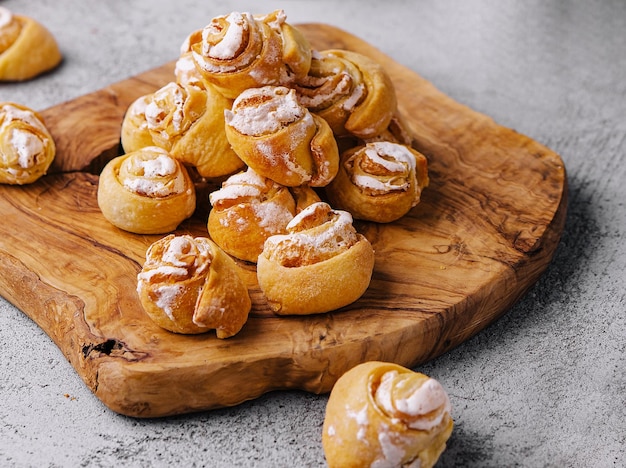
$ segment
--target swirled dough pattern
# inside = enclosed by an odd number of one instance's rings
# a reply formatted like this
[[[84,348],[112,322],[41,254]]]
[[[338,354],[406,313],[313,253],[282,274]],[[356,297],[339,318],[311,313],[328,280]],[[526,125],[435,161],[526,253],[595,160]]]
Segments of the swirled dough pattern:
[[[372,361],[357,365],[340,377],[333,387],[327,404],[322,436],[322,442],[329,468],[396,467],[409,467],[430,468],[434,466],[443,451],[453,429],[450,400],[445,390],[439,382],[425,375],[392,363]]]
[[[0,183],[15,185],[29,184],[37,180],[46,173],[53,161],[56,153],[56,149],[54,141],[43,121],[42,117],[36,112],[25,106],[10,102],[0,103]]]
[[[185,334],[199,334],[215,329],[218,338],[228,338],[237,334],[246,323],[251,306],[251,301],[245,284],[237,271],[237,267],[233,260],[208,238],[185,235],[177,236],[171,234],[153,243],[146,252],[146,259],[141,271],[138,275],[137,291],[144,309],[151,319],[159,326],[169,331]]]

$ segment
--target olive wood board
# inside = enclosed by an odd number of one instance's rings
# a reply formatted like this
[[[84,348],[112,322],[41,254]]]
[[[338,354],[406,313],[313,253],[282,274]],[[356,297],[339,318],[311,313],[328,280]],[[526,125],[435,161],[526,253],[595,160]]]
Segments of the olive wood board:
[[[173,62],[40,112],[57,144],[57,156],[49,174],[30,186],[0,186],[0,294],[30,317],[51,337],[89,388],[106,406],[121,414],[138,417],[166,416],[236,405],[273,390],[298,389],[316,393],[327,393],[343,373],[360,362],[379,360],[414,367],[458,346],[507,311],[536,281],[549,265],[560,239],[565,219],[567,200],[566,170],[560,157],[545,146],[451,99],[422,77],[346,31],[325,24],[303,24],[298,26],[317,50],[336,48],[358,51],[380,62],[392,77],[399,97],[399,109],[415,137],[414,146],[429,159],[430,186],[423,192],[422,201],[404,217],[390,224],[355,222],[355,227],[371,241],[377,257],[370,287],[358,301],[335,312],[299,317],[279,317],[272,313],[257,285],[254,265],[238,263],[249,286],[253,307],[248,322],[236,336],[220,341],[213,332],[197,335],[178,335],[159,328],[144,314],[136,293],[136,276],[142,267],[147,247],[161,236],[130,234],[114,227],[101,216],[96,197],[98,175],[105,162],[120,153],[120,126],[127,107],[136,98],[155,90],[173,79]],[[207,237],[206,212],[200,210],[175,232]]]

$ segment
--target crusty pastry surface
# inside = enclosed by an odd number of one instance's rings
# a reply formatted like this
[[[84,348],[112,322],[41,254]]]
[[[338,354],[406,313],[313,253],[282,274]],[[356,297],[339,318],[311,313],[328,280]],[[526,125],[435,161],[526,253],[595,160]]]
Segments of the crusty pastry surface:
[[[450,400],[445,390],[439,382],[425,375],[392,363],[370,361],[356,366],[339,378],[332,390],[327,404],[322,436],[322,443],[329,468],[398,467],[413,467],[428,468],[433,467],[444,450],[453,428]]]

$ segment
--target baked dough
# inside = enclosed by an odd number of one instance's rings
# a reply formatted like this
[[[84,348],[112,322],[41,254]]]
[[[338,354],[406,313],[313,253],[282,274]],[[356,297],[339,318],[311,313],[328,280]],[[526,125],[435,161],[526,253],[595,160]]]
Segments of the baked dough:
[[[100,176],[97,194],[98,204],[105,218],[114,225],[124,230],[139,234],[159,234],[171,232],[184,220],[192,215],[196,206],[195,188],[186,168],[162,148],[151,146],[114,158],[104,168]]]
[[[412,467],[429,468],[434,466],[443,451],[453,429],[449,397],[439,382],[425,375],[392,363],[373,361],[358,365],[341,376],[333,387],[327,404],[322,436],[322,443],[329,468],[398,467]]]
[[[325,190],[332,206],[351,212],[356,219],[385,223],[394,221],[407,214],[409,210],[419,203],[422,191],[429,183],[426,156],[405,145],[386,141],[377,141],[355,147],[342,153],[338,174]]]
[[[205,81],[212,84],[228,98],[233,99],[246,89],[271,85],[286,85],[304,76],[309,70],[311,59],[311,46],[299,31],[286,22],[286,16],[283,10],[277,10],[267,15],[254,15],[244,12],[233,12],[227,15],[215,17],[200,33],[191,36],[189,45],[197,68]]]
[[[195,167],[200,176],[208,178],[217,178],[229,175],[242,168],[244,164],[231,148],[226,137],[224,127],[224,110],[230,109],[231,101],[225,98],[211,87],[203,89],[197,87],[170,82],[151,95],[144,110],[145,119],[154,144],[168,151],[173,156],[187,165]]]
[[[180,54],[175,64],[174,73],[176,83],[185,86],[194,86],[203,89],[207,88],[207,84],[203,79],[202,75],[198,69],[193,58],[193,53],[191,48],[191,44],[201,41],[202,37],[202,30],[195,30],[187,36],[187,37],[180,47]]]
[[[291,187],[305,185],[319,187],[327,185],[337,173],[339,158],[337,143],[327,122],[298,103],[294,90],[281,86],[265,86],[244,91],[234,102],[231,111],[225,111],[226,135],[233,149],[245,163],[259,174],[271,179],[282,185]]]
[[[302,315],[327,312],[343,307],[357,300],[366,290],[369,285],[374,265],[374,251],[368,240],[354,229],[349,212],[334,210],[325,202],[317,202],[302,210],[287,226],[287,234],[271,236],[266,240],[263,251],[258,259],[257,268],[258,283],[266,298],[271,309],[279,315]]]
[[[14,14],[4,7],[0,7],[0,81],[22,81],[31,79],[56,67],[62,61],[62,55],[54,36],[41,24],[30,17]]]
[[[46,173],[53,161],[56,153],[56,147],[53,139],[39,114],[26,106],[10,102],[1,102],[0,107],[0,183],[15,185],[29,184],[37,180]]]
[[[152,98],[152,94],[147,94],[138,98],[129,105],[123,119],[121,129],[121,144],[125,153],[136,151],[147,146],[155,146],[146,120],[145,111]]]
[[[212,209],[209,214],[207,227],[211,238],[225,251],[236,258],[255,263],[263,248],[266,239],[273,235],[286,233],[286,227],[296,214],[305,207],[320,199],[311,188],[306,187],[290,189],[258,174],[248,167],[247,171],[231,176],[222,184],[222,188],[209,194]]]
[[[297,92],[299,101],[311,111],[323,117],[329,124],[337,137],[352,135],[362,139],[373,138],[383,133],[387,128],[393,116],[397,111],[397,98],[392,81],[381,65],[368,57],[355,52],[336,49],[331,49],[313,53],[309,75],[295,83],[294,88]]]
[[[176,236],[171,234],[153,243],[146,252],[146,260],[138,276],[137,291],[144,309],[149,316],[158,326],[173,332],[187,334],[196,334],[215,329],[218,338],[228,338],[238,333],[246,322],[251,308],[251,302],[247,288],[239,274],[235,262],[208,238],[185,235]]]

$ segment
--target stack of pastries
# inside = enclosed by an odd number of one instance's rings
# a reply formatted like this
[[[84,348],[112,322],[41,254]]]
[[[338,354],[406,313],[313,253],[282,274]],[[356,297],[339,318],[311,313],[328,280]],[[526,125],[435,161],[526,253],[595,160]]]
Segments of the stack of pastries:
[[[136,233],[171,233],[191,215],[189,207],[205,200],[193,198],[199,180],[218,188],[208,195],[207,234],[214,244],[234,259],[256,265],[258,284],[272,310],[279,315],[298,315],[322,313],[342,308],[357,300],[369,286],[374,266],[374,250],[369,241],[355,230],[354,219],[387,224],[403,217],[419,202],[422,190],[428,185],[427,159],[411,147],[411,138],[399,113],[394,85],[384,68],[370,57],[342,49],[315,50],[299,30],[288,23],[284,11],[277,10],[265,15],[235,12],[213,18],[204,28],[191,32],[183,42],[171,81],[160,89],[136,99],[127,110],[121,128],[121,143],[126,154],[105,168],[100,183],[98,200],[105,216],[118,227]],[[166,194],[145,189],[165,178],[186,181]],[[178,162],[176,178],[169,168],[175,167],[165,160]],[[144,192],[128,194],[131,186],[140,187]]]

